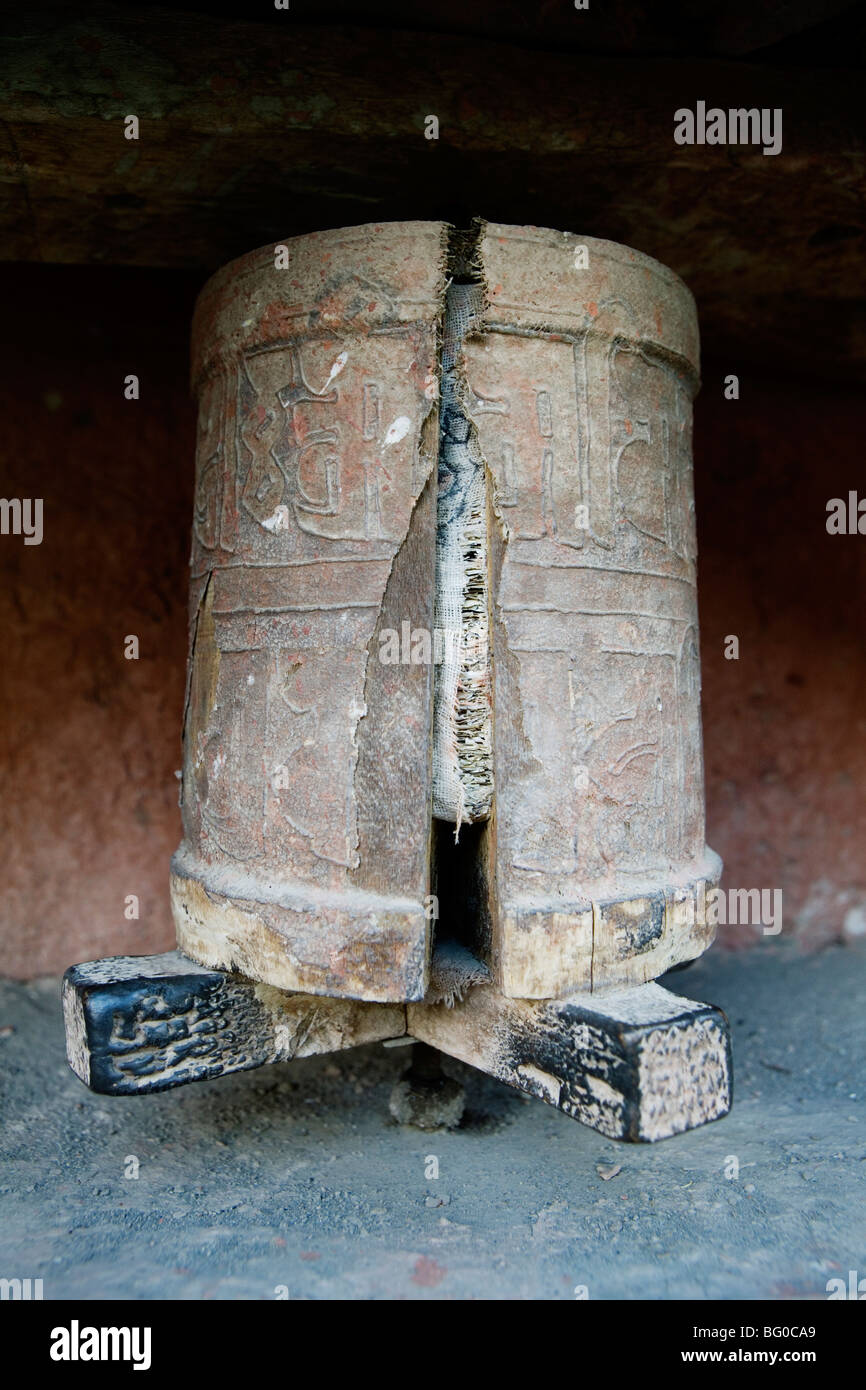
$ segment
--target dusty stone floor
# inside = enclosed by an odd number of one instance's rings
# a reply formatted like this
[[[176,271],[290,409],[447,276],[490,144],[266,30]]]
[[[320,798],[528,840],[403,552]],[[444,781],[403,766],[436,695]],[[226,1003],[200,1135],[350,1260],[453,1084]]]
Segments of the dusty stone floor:
[[[654,1146],[620,1145],[455,1063],[448,1068],[466,1081],[468,1114],[457,1132],[428,1134],[397,1126],[388,1113],[388,1093],[407,1063],[408,1049],[374,1046],[341,1055],[281,1065],[142,1098],[105,1099],[88,1093],[65,1066],[57,981],[0,985],[0,1154],[0,1276],[43,1278],[45,1298],[272,1299],[278,1287],[291,1298],[572,1298],[581,1284],[593,1299],[643,1298],[825,1299],[827,1279],[866,1267],[866,943],[802,958],[791,946],[768,941],[746,954],[714,953],[664,982],[676,992],[722,1005],[733,1024],[736,1107],[726,1120]],[[439,1178],[424,1177],[429,1155],[438,1158]],[[729,1156],[739,1159],[739,1178],[724,1177]],[[597,1167],[617,1163],[622,1171],[604,1181]]]

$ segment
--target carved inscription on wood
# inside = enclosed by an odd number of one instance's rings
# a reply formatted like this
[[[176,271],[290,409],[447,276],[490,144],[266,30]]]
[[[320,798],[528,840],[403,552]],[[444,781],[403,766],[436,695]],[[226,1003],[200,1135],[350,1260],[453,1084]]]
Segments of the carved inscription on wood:
[[[718,876],[719,861],[705,850],[691,448],[691,400],[697,385],[697,328],[691,295],[666,268],[626,248],[584,238],[589,267],[579,266],[578,238],[539,229],[486,225],[479,245],[489,300],[480,330],[466,346],[466,373],[476,428],[492,479],[496,819],[491,948],[505,994],[552,998],[573,990],[653,978],[687,950],[696,956],[708,941],[699,923],[682,930],[698,884]]]
[[[429,923],[424,907],[428,884],[430,668],[379,665],[375,637],[380,624],[399,623],[401,606],[432,621],[435,538],[436,343],[444,278],[444,229],[438,224],[413,223],[348,229],[288,241],[285,268],[276,268],[275,248],[265,248],[225,268],[205,287],[195,313],[193,382],[199,401],[198,455],[191,567],[190,662],[183,782],[184,842],[173,863],[172,890],[179,945],[195,958],[291,989],[380,1000],[421,997],[426,987]]]
[[[279,269],[271,246],[228,266],[205,287],[195,315],[193,379],[200,411],[191,576],[190,651],[183,782],[184,841],[173,863],[172,894],[179,944],[193,959],[286,989],[384,1002],[423,999],[429,975],[431,813],[432,725],[432,663],[379,661],[380,634],[435,626],[438,401],[448,237],[443,224],[411,222],[317,234],[288,242]],[[479,517],[489,671],[482,672],[485,800],[471,815],[482,821],[477,951],[505,996],[535,999],[648,981],[710,944],[701,902],[722,866],[705,844],[690,406],[698,381],[697,321],[691,295],[672,272],[627,247],[536,228],[480,224],[474,251],[461,262],[480,278],[461,351],[449,368],[468,448],[484,474]]]

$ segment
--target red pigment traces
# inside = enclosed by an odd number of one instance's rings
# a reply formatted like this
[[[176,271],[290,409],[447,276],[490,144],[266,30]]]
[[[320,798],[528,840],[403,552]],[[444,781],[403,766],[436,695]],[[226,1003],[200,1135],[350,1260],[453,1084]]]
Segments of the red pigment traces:
[[[277,302],[269,304],[260,321],[260,330],[266,340],[288,335],[290,329],[290,321],[292,317],[304,312],[303,306],[299,304],[287,305]]]
[[[448,1270],[440,1266],[434,1260],[422,1255],[416,1262],[412,1276],[412,1282],[423,1287],[436,1287],[445,1277]]]

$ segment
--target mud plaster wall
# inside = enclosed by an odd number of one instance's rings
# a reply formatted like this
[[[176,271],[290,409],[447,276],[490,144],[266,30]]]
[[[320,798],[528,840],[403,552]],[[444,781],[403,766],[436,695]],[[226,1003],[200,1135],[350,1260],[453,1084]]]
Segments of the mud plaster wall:
[[[181,273],[6,265],[0,269],[3,352],[0,496],[44,498],[44,541],[26,548],[20,537],[0,536],[0,701],[0,830],[4,889],[0,906],[0,973],[22,978],[47,973],[98,955],[153,952],[173,945],[167,886],[169,858],[180,837],[176,777],[184,690],[187,563],[193,468],[194,415],[187,393],[188,329],[198,276]],[[726,860],[725,887],[783,889],[784,929],[810,947],[866,928],[866,618],[866,537],[829,537],[824,525],[826,499],[847,493],[860,451],[858,389],[742,371],[740,401],[725,402],[721,379],[738,364],[707,357],[696,412],[696,480],[709,842]],[[130,371],[141,377],[141,401],[123,400],[123,377]],[[134,632],[141,642],[138,662],[123,659],[124,637]],[[741,945],[756,929],[728,927],[721,943]],[[740,636],[740,661],[723,659],[726,635]],[[131,893],[140,899],[139,920],[124,919],[124,900]]]
[[[72,962],[104,954],[151,952],[173,943],[168,900],[168,860],[180,837],[177,780],[186,652],[186,570],[193,476],[194,416],[187,396],[188,328],[196,282],[176,274],[3,266],[0,281],[4,310],[0,495],[44,498],[44,538],[41,546],[24,546],[20,537],[0,536],[2,671],[0,842],[4,862],[0,933],[0,971],[20,977],[59,970]],[[122,382],[129,371],[141,376],[141,400],[125,401]],[[139,635],[140,660],[124,660],[124,636]],[[124,899],[131,893],[140,898],[139,921],[124,919]]]

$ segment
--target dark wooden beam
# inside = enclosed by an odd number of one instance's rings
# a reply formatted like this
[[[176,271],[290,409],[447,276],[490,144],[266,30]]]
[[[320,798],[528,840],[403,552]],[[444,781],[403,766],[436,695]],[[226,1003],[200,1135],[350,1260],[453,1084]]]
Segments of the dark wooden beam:
[[[503,998],[490,984],[473,988],[451,1008],[444,1004],[409,1004],[408,1033],[414,1038],[475,1067],[550,1104],[613,1139],[650,1143],[727,1115],[732,1102],[733,1078],[728,1020],[719,1008],[677,996],[653,982],[590,994],[574,994],[565,999],[536,1001]]]
[[[0,174],[6,193],[0,218],[0,256],[6,259],[191,267],[206,272],[256,245],[327,226],[410,218],[531,222],[619,240],[659,258],[682,275],[697,297],[705,346],[732,359],[856,376],[866,374],[866,259],[863,255],[865,154],[860,73],[654,57],[597,56],[559,49],[529,49],[492,39],[462,43],[454,35],[299,24],[291,9],[280,23],[237,23],[143,7],[90,6],[82,13],[48,5],[7,23],[2,58],[6,79],[0,98]],[[673,142],[673,111],[701,99],[710,105],[783,108],[784,151],[769,157],[750,147],[678,146]],[[141,120],[139,141],[124,140],[123,117],[131,113]],[[440,140],[424,139],[424,116],[438,115]]]
[[[401,1005],[363,1004],[355,1001],[279,991],[233,974],[202,968],[175,950],[161,955],[107,958],[70,967],[62,980],[68,1063],[79,1078],[95,1092],[113,1095],[144,1094],[263,1065],[333,1051],[406,1034],[405,1008]]]
[[[391,1110],[397,1120],[427,1128],[458,1124],[463,1106],[462,1087],[442,1074],[431,1048],[448,1054],[546,1102],[612,1138],[650,1143],[726,1115],[733,1099],[728,1020],[719,1009],[672,994],[654,983],[542,1002],[501,997],[465,952],[451,956],[425,1004],[388,1005],[283,992],[236,975],[202,968],[177,951],[153,956],[105,958],[70,967],[63,979],[63,999],[68,1060],[73,1071],[93,1091],[114,1096],[144,1094],[263,1065],[410,1035],[423,1045],[391,1097]]]

